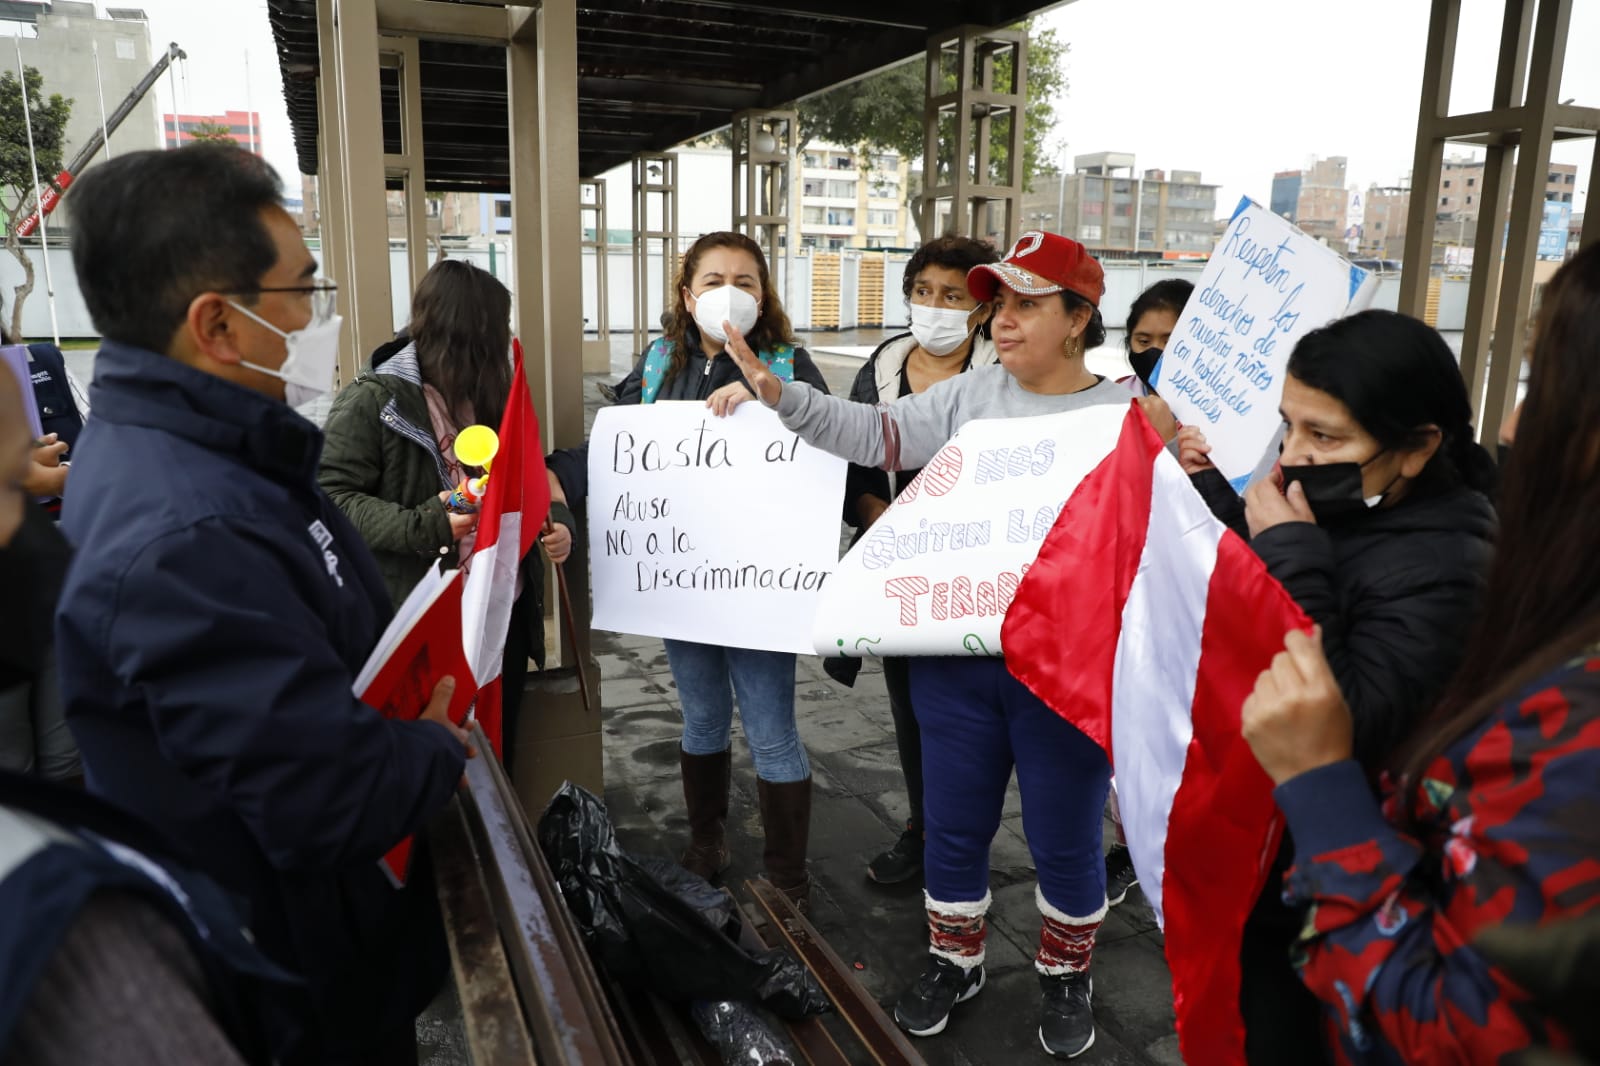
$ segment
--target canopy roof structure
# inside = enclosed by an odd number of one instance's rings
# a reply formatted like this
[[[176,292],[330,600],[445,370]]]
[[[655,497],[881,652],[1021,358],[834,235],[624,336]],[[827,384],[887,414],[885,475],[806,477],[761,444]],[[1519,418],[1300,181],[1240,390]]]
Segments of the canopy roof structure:
[[[929,36],[964,25],[994,26],[1016,22],[1053,5],[1031,0],[580,0],[578,7],[579,173],[594,176],[643,151],[659,151],[724,126],[737,109],[777,107],[924,53]],[[460,41],[424,40],[420,42],[421,112],[428,189],[502,192],[510,188],[504,47]],[[315,0],[267,0],[301,171],[310,174],[317,170],[317,5]],[[459,6],[465,38],[475,18],[497,13],[505,4],[456,0],[382,0],[379,17],[403,21],[408,5]],[[384,138],[386,151],[396,150],[401,138],[397,81],[384,72]]]

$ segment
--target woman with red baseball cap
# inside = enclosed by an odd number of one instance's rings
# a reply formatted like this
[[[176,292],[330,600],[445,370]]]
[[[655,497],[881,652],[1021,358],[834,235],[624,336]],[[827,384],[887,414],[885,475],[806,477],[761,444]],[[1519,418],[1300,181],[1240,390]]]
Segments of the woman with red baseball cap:
[[[1039,1039],[1049,1053],[1072,1058],[1094,1043],[1089,966],[1095,934],[1107,908],[1100,822],[1111,772],[1104,751],[1010,676],[1001,657],[918,657],[911,662],[912,705],[923,737],[926,897],[931,948],[924,972],[896,1004],[895,1020],[912,1035],[931,1036],[943,1030],[953,1007],[982,989],[990,844],[1000,824],[1004,796],[1014,766],[1022,795],[1024,828],[1037,871],[1042,927],[1036,965],[1043,994]],[[1034,230],[1022,235],[1003,262],[973,267],[966,281],[972,297],[996,306],[990,325],[999,363],[970,370],[887,404],[869,406],[830,396],[799,383],[785,383],[769,372],[730,325],[728,346],[756,395],[808,443],[863,465],[899,470],[924,466],[967,420],[1050,414],[1130,400],[1127,390],[1086,370],[1084,353],[1106,339],[1098,305],[1104,291],[1103,268],[1077,241]]]

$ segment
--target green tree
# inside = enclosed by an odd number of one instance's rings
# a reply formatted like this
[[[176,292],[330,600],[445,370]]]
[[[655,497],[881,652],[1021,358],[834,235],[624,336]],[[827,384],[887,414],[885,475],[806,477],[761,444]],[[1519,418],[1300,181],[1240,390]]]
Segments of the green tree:
[[[801,148],[814,139],[865,148],[870,156],[890,150],[912,160],[924,157],[925,57],[917,57],[864,79],[823,93],[798,103]],[[1032,19],[1013,28],[1026,30],[1028,42],[1024,139],[1025,155],[1019,180],[1027,190],[1046,156],[1046,142],[1056,124],[1056,104],[1068,89],[1065,60],[1070,48],[1053,28],[1038,28]],[[1008,153],[1004,123],[993,122],[990,152],[991,178],[1004,174]],[[1009,84],[1012,60],[1006,57],[997,62],[996,85]],[[946,77],[953,89],[954,74]]]
[[[230,127],[222,124],[209,121],[204,121],[197,124],[191,129],[184,132],[189,141],[206,141],[233,144],[237,143]]]
[[[14,288],[9,333],[20,338],[23,304],[35,285],[34,264],[15,233],[18,225],[32,209],[36,185],[41,189],[62,169],[65,132],[73,101],[58,94],[44,96],[42,75],[33,67],[24,68],[24,79],[37,171],[30,165],[28,134],[24,118],[23,96],[16,76],[10,72],[0,73],[0,203],[6,222],[5,247],[23,268],[24,281]]]

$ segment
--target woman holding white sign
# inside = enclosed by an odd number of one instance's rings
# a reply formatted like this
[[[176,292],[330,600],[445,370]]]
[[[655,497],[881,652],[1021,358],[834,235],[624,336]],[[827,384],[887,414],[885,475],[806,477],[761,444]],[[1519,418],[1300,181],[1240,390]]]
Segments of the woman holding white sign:
[[[812,780],[807,756],[797,731],[794,711],[796,658],[793,653],[719,646],[666,638],[664,644],[685,717],[679,760],[692,841],[679,860],[688,869],[710,880],[731,863],[725,836],[731,773],[731,732],[734,694],[756,772],[765,841],[764,862],[768,878],[803,910],[809,905],[810,882],[806,867]],[[797,345],[759,245],[745,235],[717,231],[699,238],[683,256],[676,287],[676,300],[665,335],[650,344],[631,373],[614,389],[616,404],[646,404],[658,401],[726,399],[732,394],[749,395],[738,366],[726,357],[728,330],[736,328],[759,349],[762,368],[781,381],[802,381],[826,395],[827,386],[808,353]],[[588,497],[588,444],[549,455],[547,462],[571,501]]]
[[[999,656],[929,657],[912,661],[911,694],[922,737],[926,822],[925,875],[931,951],[923,974],[895,1005],[895,1020],[912,1035],[929,1036],[944,1030],[951,1009],[982,989],[990,843],[999,827],[1006,788],[1015,767],[1022,795],[1024,828],[1038,874],[1037,900],[1043,921],[1035,963],[1043,993],[1038,1038],[1049,1053],[1071,1058],[1087,1049],[1095,1040],[1089,969],[1095,934],[1107,910],[1100,824],[1111,770],[1103,750],[1014,679]],[[1023,235],[1002,263],[974,267],[967,280],[972,297],[995,305],[991,326],[999,363],[942,380],[925,391],[872,407],[826,396],[803,385],[783,382],[756,357],[737,330],[729,330],[729,346],[759,398],[808,443],[853,461],[895,471],[922,466],[968,421],[1059,413],[1102,404],[1127,405],[1128,391],[1086,369],[1084,353],[1106,339],[1098,305],[1105,289],[1102,267],[1081,245],[1066,237],[1034,231]]]
[[[943,379],[997,362],[994,344],[980,329],[991,313],[991,305],[977,301],[967,288],[967,273],[975,266],[996,262],[998,255],[989,244],[963,236],[945,235],[921,245],[906,264],[902,285],[911,316],[910,331],[884,340],[861,368],[850,391],[852,401],[875,404],[922,392]],[[874,858],[868,866],[868,878],[880,884],[898,884],[916,876],[922,871],[924,843],[923,788],[920,731],[911,708],[909,657],[888,655],[881,660],[907,796],[908,816],[905,830],[891,847]],[[858,541],[921,470],[913,469],[893,473],[852,463],[847,474],[844,521],[857,529]],[[823,661],[829,675],[844,684],[852,686],[863,660],[840,656]]]
[[[1324,651],[1354,718],[1354,757],[1375,784],[1460,664],[1463,644],[1484,588],[1497,523],[1489,498],[1494,462],[1476,442],[1467,391],[1453,355],[1441,336],[1419,319],[1373,309],[1341,319],[1301,337],[1288,361],[1280,408],[1285,427],[1279,466],[1237,497],[1219,472],[1206,466],[1204,439],[1187,430],[1179,454],[1217,516],[1248,536],[1251,547],[1305,612],[1321,626]],[[1319,1009],[1315,999],[1295,980],[1289,952],[1302,931],[1304,915],[1283,903],[1283,876],[1295,855],[1287,837],[1244,932],[1241,960],[1241,1006],[1246,1027],[1247,1059],[1253,1064],[1306,1061],[1304,1048],[1318,1037]]]

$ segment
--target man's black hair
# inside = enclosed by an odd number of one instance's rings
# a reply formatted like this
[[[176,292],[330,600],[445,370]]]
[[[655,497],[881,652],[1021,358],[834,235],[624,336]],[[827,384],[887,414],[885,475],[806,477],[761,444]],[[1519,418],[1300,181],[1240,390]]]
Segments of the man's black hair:
[[[197,143],[179,149],[132,152],[92,166],[71,188],[72,254],[80,289],[96,328],[106,338],[165,354],[194,297],[205,291],[249,291],[277,261],[277,248],[261,216],[262,208],[281,203],[281,183],[272,168],[252,153],[224,143]],[[241,297],[241,303],[254,302],[254,295]]]

